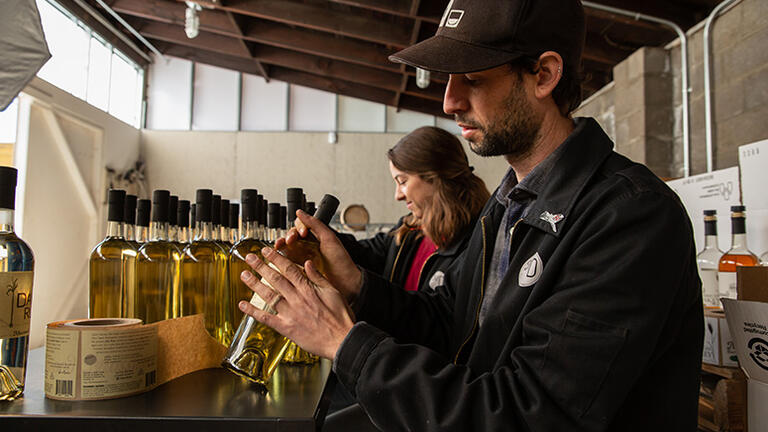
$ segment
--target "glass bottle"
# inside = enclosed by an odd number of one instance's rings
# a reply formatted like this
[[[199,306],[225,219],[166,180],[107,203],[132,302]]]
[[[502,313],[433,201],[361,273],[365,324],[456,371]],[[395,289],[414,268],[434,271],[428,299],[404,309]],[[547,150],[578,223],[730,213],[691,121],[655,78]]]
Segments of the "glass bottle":
[[[124,239],[122,226],[124,214],[125,191],[120,190],[109,190],[108,195],[108,220],[106,237],[91,252],[89,260],[89,317],[94,318],[103,318],[126,317],[130,316],[134,283],[135,260],[137,251]]]
[[[221,238],[221,231],[220,227],[221,217],[221,195],[212,195],[211,208],[212,235],[213,241],[219,242]]]
[[[136,261],[136,280],[135,317],[141,319],[146,323],[156,322],[180,316],[178,306],[178,290],[180,278],[180,270],[181,252],[175,244],[168,239],[168,224],[170,193],[166,190],[156,190],[153,194],[151,240],[140,247]]]
[[[177,247],[182,251],[191,240],[190,235],[189,221],[190,217],[190,202],[187,200],[180,200],[178,203],[177,214],[178,232]]]
[[[213,241],[212,212],[213,195],[211,189],[198,189],[196,195],[197,201],[196,206],[197,234],[194,241],[185,248],[182,258],[182,279],[180,301],[181,316],[185,316],[201,313],[205,314],[205,326],[210,335],[219,341],[223,341],[226,333],[226,324],[229,313],[229,286],[222,283],[227,280],[227,253],[218,242]]]
[[[167,240],[173,243],[178,243],[178,231],[179,229],[177,219],[178,221],[178,196],[170,195],[168,203],[168,231]]]
[[[732,244],[731,249],[721,256],[718,267],[718,283],[720,296],[735,299],[737,298],[737,280],[736,269],[740,266],[754,266],[758,265],[758,258],[748,249],[747,244],[745,217],[745,206],[731,206],[732,235]]]
[[[266,242],[268,234],[268,206],[269,204],[267,200],[266,201],[260,193],[257,197],[259,211],[258,220],[258,224],[259,228],[257,238],[262,240]]]
[[[761,255],[760,258],[760,265],[763,266],[768,266],[768,251],[767,251]]]
[[[230,242],[230,229],[229,225],[230,223],[229,218],[230,204],[229,200],[223,199],[222,198],[220,206],[220,220],[219,237],[220,241],[227,250],[228,251],[232,247],[233,243]]]
[[[239,309],[238,304],[241,300],[250,300],[254,293],[241,281],[240,274],[245,270],[250,270],[250,266],[244,261],[249,252],[261,256],[261,249],[267,245],[256,238],[258,225],[256,207],[256,189],[242,189],[241,198],[243,214],[243,236],[232,247],[229,254],[229,286],[232,327],[234,331],[234,324],[240,321],[243,314]],[[228,341],[232,340],[233,333],[228,335]]]
[[[222,364],[226,368],[257,383],[264,384],[269,380],[289,345],[289,341],[277,332],[248,315],[244,315],[226,354]],[[276,203],[270,203],[268,207],[270,245],[278,238],[280,222],[280,206]],[[255,292],[250,300],[253,305],[271,313],[275,313]],[[329,213],[333,214],[334,210]]]
[[[229,220],[229,229],[230,227],[229,241],[232,245],[236,244],[240,239],[239,221],[240,213],[240,205],[237,203],[230,203]]]
[[[196,203],[191,203],[190,208],[190,243],[197,237],[198,233],[196,219]]]
[[[4,295],[0,302],[0,400],[13,400],[22,396],[24,388],[28,349],[33,280],[34,258],[31,248],[14,233],[15,192],[17,180],[17,169],[0,165],[0,285]]]
[[[150,221],[151,201],[147,199],[140,199],[137,206],[136,241],[140,244],[147,243],[150,239],[150,231],[149,229]]]
[[[718,267],[720,258],[724,253],[718,248],[717,233],[717,221],[716,210],[704,210],[705,238],[705,245],[703,250],[697,254],[697,262],[700,278],[702,282],[702,296],[704,306],[714,308],[720,307],[718,277]]]
[[[136,240],[136,219],[137,197],[134,195],[127,194],[125,199],[124,210],[124,214],[123,231],[125,240],[131,244],[137,251],[140,245]]]

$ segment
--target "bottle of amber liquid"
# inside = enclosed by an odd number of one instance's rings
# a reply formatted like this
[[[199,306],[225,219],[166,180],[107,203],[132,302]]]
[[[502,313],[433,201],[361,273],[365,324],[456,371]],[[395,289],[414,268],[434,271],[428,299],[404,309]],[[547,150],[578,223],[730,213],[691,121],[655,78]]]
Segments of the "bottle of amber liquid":
[[[230,242],[230,229],[229,225],[230,223],[229,218],[230,204],[229,200],[223,199],[222,198],[220,208],[220,231],[219,237],[222,244],[228,252],[230,250],[234,243]]]
[[[201,313],[205,315],[204,321],[206,329],[210,335],[219,341],[223,341],[226,333],[226,324],[230,309],[229,300],[229,287],[223,283],[227,280],[227,253],[218,242],[213,240],[212,211],[213,195],[211,189],[198,189],[196,195],[197,201],[196,205],[197,235],[192,243],[185,248],[182,258],[181,311],[181,316],[186,316]]]
[[[140,245],[136,240],[136,220],[137,196],[128,194],[125,199],[124,210],[124,214],[123,231],[125,240],[131,244],[137,251]]]
[[[34,257],[31,248],[14,233],[15,192],[17,181],[17,169],[0,165],[0,284],[5,295],[0,301],[0,401],[10,401],[23,396],[28,349],[33,280]]]
[[[249,315],[245,315],[240,324],[230,345],[222,364],[226,368],[257,383],[264,384],[269,380],[287,349],[289,341],[271,328],[257,321]],[[276,240],[280,206],[273,202],[269,207],[269,221],[271,236]],[[270,313],[275,313],[255,292],[251,298],[251,304]],[[335,207],[326,209],[325,214],[334,214],[338,201],[328,201]],[[329,222],[331,218],[321,220],[325,223]]]
[[[196,203],[191,203],[190,208],[190,243],[197,237],[198,233],[196,219]]]
[[[731,206],[732,235],[732,243],[731,248],[720,258],[718,266],[718,280],[720,296],[735,299],[737,298],[737,280],[736,269],[740,266],[757,266],[759,262],[757,256],[748,249],[747,244],[745,217],[745,206]]]
[[[90,318],[126,317],[130,312],[130,298],[134,284],[135,261],[137,251],[123,238],[123,227],[125,192],[121,190],[109,190],[108,195],[108,220],[106,237],[92,251],[89,260],[89,314]]]
[[[174,243],[178,243],[178,233],[179,229],[177,220],[178,216],[178,196],[170,195],[168,203],[168,241]]]
[[[221,195],[212,194],[211,208],[211,212],[212,232],[211,237],[213,241],[220,242],[221,238],[221,231],[220,227],[221,219]]]
[[[178,301],[178,291],[180,279],[180,270],[181,252],[176,245],[168,240],[168,218],[170,193],[166,190],[156,190],[153,194],[151,240],[140,247],[136,261],[136,278],[135,317],[141,319],[146,323],[161,321],[179,316]]]
[[[190,235],[189,221],[190,219],[190,202],[187,200],[180,200],[178,203],[177,214],[178,232],[177,247],[182,251],[191,240]]]
[[[237,203],[230,203],[229,220],[229,226],[230,230],[229,235],[229,242],[233,245],[237,243],[241,239],[239,226],[240,210],[240,205]]]
[[[258,225],[257,218],[258,203],[256,197],[257,192],[253,189],[242,189],[241,194],[243,217],[243,236],[232,247],[229,254],[229,261],[230,303],[233,332],[227,338],[230,343],[234,334],[235,324],[239,323],[243,315],[237,304],[242,300],[249,301],[254,294],[249,287],[242,282],[240,278],[241,272],[252,269],[245,261],[247,254],[256,254],[261,258],[261,249],[267,245],[256,237]]]
[[[150,241],[150,232],[149,228],[150,224],[151,208],[151,201],[147,199],[138,199],[137,210],[136,233],[136,242],[140,245]]]

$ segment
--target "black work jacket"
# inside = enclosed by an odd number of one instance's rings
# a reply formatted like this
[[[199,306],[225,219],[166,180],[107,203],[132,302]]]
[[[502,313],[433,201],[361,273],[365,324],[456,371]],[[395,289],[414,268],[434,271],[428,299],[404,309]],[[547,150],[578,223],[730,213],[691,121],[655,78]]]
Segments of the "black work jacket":
[[[391,233],[398,229],[403,223],[402,217],[396,226],[388,233],[380,233],[369,239],[357,240],[351,234],[336,234],[356,264],[382,277],[392,284],[404,287],[411,268],[411,264],[420,244],[420,232],[416,230],[411,230],[404,235],[399,245],[395,243],[395,238]],[[445,272],[448,268],[466,247],[474,227],[475,219],[457,235],[450,245],[436,250],[423,264],[419,274],[418,291],[433,291],[435,287],[442,285]]]
[[[612,151],[613,144],[593,119],[581,119],[582,124],[562,145],[567,146],[551,172],[547,185],[515,228],[511,240],[510,265],[482,326],[477,322],[496,234],[505,209],[493,196],[484,209],[466,250],[446,275],[445,285],[430,293],[388,289],[386,281],[366,272],[364,286],[354,306],[361,321],[355,324],[335,355],[334,370],[345,387],[350,389],[374,423],[384,431],[696,431],[703,328],[702,302],[690,219],[676,195],[646,168]],[[552,227],[543,212],[563,217]],[[530,264],[537,256],[542,268],[532,271]]]

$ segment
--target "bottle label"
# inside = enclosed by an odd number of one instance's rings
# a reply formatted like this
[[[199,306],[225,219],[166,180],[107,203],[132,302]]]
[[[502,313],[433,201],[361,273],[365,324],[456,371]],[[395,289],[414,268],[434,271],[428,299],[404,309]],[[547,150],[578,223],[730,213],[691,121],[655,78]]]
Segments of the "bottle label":
[[[33,274],[32,270],[23,272],[0,272],[0,339],[21,337],[29,335],[32,296]]]
[[[720,299],[718,280],[718,273],[716,270],[700,269],[699,274],[701,279],[702,285],[703,302],[704,306],[715,307],[720,307]]]
[[[733,299],[737,299],[737,276],[735,272],[718,272],[718,278],[719,294],[721,297],[725,297]]]

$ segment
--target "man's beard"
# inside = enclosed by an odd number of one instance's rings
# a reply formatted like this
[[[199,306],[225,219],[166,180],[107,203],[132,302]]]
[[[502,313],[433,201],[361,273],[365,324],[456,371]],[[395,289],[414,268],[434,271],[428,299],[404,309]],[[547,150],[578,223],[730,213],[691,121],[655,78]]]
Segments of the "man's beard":
[[[478,142],[470,141],[469,145],[473,152],[481,156],[495,156],[504,155],[517,159],[529,155],[538,137],[542,121],[541,117],[536,114],[526,98],[521,79],[518,83],[510,92],[504,102],[503,111],[497,119],[492,121],[485,127],[469,120],[461,118],[460,113],[455,116],[457,122],[467,124],[482,131],[482,139]]]

